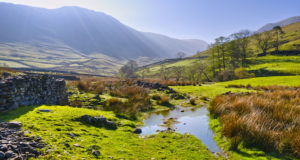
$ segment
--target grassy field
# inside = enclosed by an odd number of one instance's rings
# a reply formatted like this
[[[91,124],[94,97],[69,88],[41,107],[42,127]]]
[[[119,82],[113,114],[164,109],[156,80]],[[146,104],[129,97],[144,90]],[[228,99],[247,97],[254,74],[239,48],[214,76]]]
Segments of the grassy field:
[[[257,73],[257,76],[269,76],[270,74],[277,75],[300,75],[300,56],[262,56],[264,57],[260,57],[254,58],[255,57],[250,58],[253,64],[249,66],[248,70],[252,72]],[[259,70],[264,70],[268,72],[259,73],[258,74]]]
[[[247,79],[235,80],[236,81],[221,82],[212,84],[208,84],[200,86],[173,86],[172,88],[181,93],[186,93],[196,97],[206,97],[211,100],[218,95],[228,92],[236,92],[234,93],[243,92],[257,92],[254,90],[249,90],[242,88],[227,88],[228,85],[236,85],[267,86],[271,86],[275,85],[284,86],[300,86],[300,76],[276,76],[272,77],[263,77]],[[240,144],[237,150],[230,150],[230,145],[231,139],[225,138],[222,134],[221,125],[218,119],[211,117],[210,121],[210,125],[216,134],[215,139],[218,145],[229,155],[230,159],[237,159],[235,160],[244,159],[248,160],[253,159],[259,159],[263,160],[272,159],[294,159],[285,155],[281,155],[271,152],[272,153],[267,153],[257,148],[245,147]]]
[[[256,57],[260,52],[256,46],[254,38],[250,37],[250,41],[249,48],[254,56],[249,58],[252,63],[247,69],[253,72],[258,76],[266,76],[287,75],[300,75],[300,56],[273,56],[269,55],[261,57]],[[298,46],[300,42],[300,23],[295,23],[290,25],[282,27],[282,29],[285,34],[281,35],[281,41],[286,42],[279,47],[279,51],[299,51],[300,55],[300,48],[296,46]],[[192,56],[197,59],[184,59],[180,61],[165,63],[165,67],[182,66],[188,67],[199,61],[198,57],[208,56],[209,50],[202,52]],[[151,76],[159,74],[160,65],[155,64],[148,66],[149,70],[146,75]],[[273,52],[275,48],[272,48],[267,51],[269,52]],[[200,58],[202,62],[205,59]],[[142,71],[145,68],[141,68]],[[141,71],[137,72],[141,74]]]
[[[162,133],[148,137],[142,138],[132,132],[135,126],[140,122],[117,118],[112,112],[102,111],[97,111],[89,109],[68,107],[69,106],[41,106],[37,107],[26,107],[11,111],[6,115],[0,117],[0,120],[15,120],[23,123],[23,130],[31,131],[29,135],[39,135],[47,144],[51,145],[50,153],[40,157],[42,159],[80,159],[84,158],[89,159],[97,159],[92,154],[92,149],[98,149],[102,155],[97,158],[108,159],[110,158],[115,159],[216,159],[213,154],[209,152],[199,139],[190,135],[182,135],[175,133]],[[98,116],[102,115],[118,124],[118,130],[110,130],[103,128],[99,128],[82,122],[77,119],[86,114],[93,116]],[[46,113],[38,112],[39,109],[50,109],[52,112]],[[74,139],[66,134],[69,133],[73,133],[76,135]],[[74,144],[80,145],[80,147],[75,147]],[[46,152],[46,148],[42,150]]]

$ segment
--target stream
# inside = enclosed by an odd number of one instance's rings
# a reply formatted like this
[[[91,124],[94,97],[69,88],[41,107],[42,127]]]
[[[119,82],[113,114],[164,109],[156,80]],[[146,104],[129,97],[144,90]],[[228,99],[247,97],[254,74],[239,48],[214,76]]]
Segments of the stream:
[[[213,138],[214,134],[212,130],[210,129],[209,124],[209,117],[207,116],[208,112],[206,107],[196,108],[190,108],[186,107],[184,108],[179,105],[172,110],[151,113],[149,117],[143,121],[145,126],[141,127],[142,131],[142,136],[144,136],[158,133],[160,131],[169,129],[168,127],[162,126],[164,123],[164,121],[170,118],[176,118],[177,123],[173,123],[171,128],[177,132],[183,134],[187,133],[191,134],[200,139],[203,143],[211,152],[216,153],[222,153],[222,151],[217,145]]]

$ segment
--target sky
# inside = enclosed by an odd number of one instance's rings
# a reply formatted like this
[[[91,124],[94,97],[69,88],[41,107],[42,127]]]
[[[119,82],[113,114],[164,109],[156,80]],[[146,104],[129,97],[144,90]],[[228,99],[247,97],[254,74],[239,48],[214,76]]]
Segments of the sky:
[[[222,36],[226,36],[244,29],[248,29],[254,31],[266,24],[272,22],[276,22],[292,16],[300,16],[300,0],[0,0],[0,2],[7,2],[52,9],[64,6],[76,6],[102,12],[112,16],[127,25],[140,31],[153,32],[167,35],[173,37],[183,39],[201,39],[212,43],[216,37]]]

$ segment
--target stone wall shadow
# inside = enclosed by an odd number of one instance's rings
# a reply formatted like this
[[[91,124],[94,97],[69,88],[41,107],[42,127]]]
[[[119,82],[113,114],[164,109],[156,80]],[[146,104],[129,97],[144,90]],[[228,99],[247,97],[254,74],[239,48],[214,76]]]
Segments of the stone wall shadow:
[[[34,110],[34,109],[38,107],[39,106],[27,106],[25,107],[21,107],[16,109],[0,112],[0,122],[3,121],[11,121],[18,118],[27,113]]]

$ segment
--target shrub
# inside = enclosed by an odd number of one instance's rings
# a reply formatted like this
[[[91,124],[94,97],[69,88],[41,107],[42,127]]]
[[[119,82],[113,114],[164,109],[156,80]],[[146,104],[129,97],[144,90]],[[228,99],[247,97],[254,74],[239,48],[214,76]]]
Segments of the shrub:
[[[250,73],[244,68],[238,68],[234,70],[234,74],[236,78],[240,79],[249,78],[255,77],[255,74],[254,73]]]
[[[197,99],[193,98],[191,99],[190,100],[190,104],[195,105],[196,105],[196,100]]]
[[[170,106],[171,105],[169,101],[169,97],[167,96],[162,96],[160,100],[159,104],[166,106]]]
[[[157,94],[156,94],[151,97],[151,98],[155,100],[161,100],[161,96]]]

